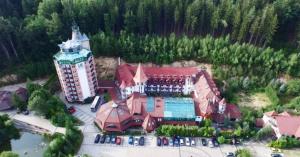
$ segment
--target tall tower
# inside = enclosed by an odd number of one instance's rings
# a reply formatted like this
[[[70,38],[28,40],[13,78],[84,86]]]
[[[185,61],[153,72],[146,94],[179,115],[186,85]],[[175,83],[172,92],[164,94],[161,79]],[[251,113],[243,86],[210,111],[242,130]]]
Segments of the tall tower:
[[[135,92],[144,93],[145,91],[145,89],[146,83],[148,79],[142,68],[141,64],[139,63],[138,67],[137,68],[136,73],[133,79],[135,83]]]
[[[90,49],[89,39],[85,34],[81,34],[78,26],[74,25],[72,28],[72,39],[61,43],[63,44],[59,44],[60,51],[54,55],[54,62],[57,73],[61,86],[66,98],[70,102],[84,102],[85,99],[95,96],[98,85],[96,73],[95,66],[94,58]]]

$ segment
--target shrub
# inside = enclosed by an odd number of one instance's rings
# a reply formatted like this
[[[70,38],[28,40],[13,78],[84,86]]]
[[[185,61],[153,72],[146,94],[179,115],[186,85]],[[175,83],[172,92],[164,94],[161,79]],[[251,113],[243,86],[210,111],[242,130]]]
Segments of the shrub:
[[[270,147],[279,148],[291,148],[300,147],[300,141],[298,139],[291,137],[284,136],[276,140],[272,141],[268,144]]]
[[[273,88],[271,86],[267,86],[265,89],[265,92],[267,96],[268,96],[271,101],[273,105],[275,105],[279,104],[279,99],[277,93],[277,91]]]
[[[224,144],[226,141],[226,140],[223,136],[219,136],[217,139],[220,144]]]
[[[19,130],[14,126],[13,122],[8,116],[8,115],[4,114],[6,115],[0,115],[0,149],[3,144],[4,146],[4,143],[12,139],[18,139],[20,136]]]
[[[252,157],[251,153],[250,153],[249,149],[239,149],[235,152],[236,156],[237,157]]]
[[[287,94],[294,96],[296,96],[300,95],[300,79],[295,79],[297,80],[291,80],[287,82]]]
[[[174,135],[183,136],[200,137],[212,137],[215,133],[215,129],[212,127],[207,127],[189,126],[185,126],[175,125],[177,126],[169,125],[160,125],[156,130],[156,134],[159,136],[176,136]]]
[[[259,130],[256,134],[255,139],[258,140],[262,140],[266,138],[271,136],[273,134],[273,130],[270,126],[266,126],[268,127],[265,127]]]
[[[52,139],[43,155],[45,157],[52,157],[61,156],[66,157],[69,155],[73,156],[79,149],[81,145],[83,139],[83,135],[81,131],[76,128],[69,126],[67,126],[65,135],[59,134],[55,134]]]
[[[19,155],[10,151],[5,151],[1,153],[0,152],[0,157],[19,157]]]

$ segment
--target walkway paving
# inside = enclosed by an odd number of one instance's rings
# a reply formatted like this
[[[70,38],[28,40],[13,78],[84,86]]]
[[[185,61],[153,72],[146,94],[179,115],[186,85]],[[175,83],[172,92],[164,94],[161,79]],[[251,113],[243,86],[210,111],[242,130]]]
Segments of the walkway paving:
[[[14,110],[10,110],[8,111],[0,111],[0,115],[2,115],[6,114],[15,122],[16,126],[21,128],[22,129],[30,130],[34,132],[47,133],[53,134],[58,132],[59,133],[65,134],[65,128],[59,127],[54,126],[49,120],[45,119],[35,115],[31,112],[30,115],[16,114],[16,111]]]

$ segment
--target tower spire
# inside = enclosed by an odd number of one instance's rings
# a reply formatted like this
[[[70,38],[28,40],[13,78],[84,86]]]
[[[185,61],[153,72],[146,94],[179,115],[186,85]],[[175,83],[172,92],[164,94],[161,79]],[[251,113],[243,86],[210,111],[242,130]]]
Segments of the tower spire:
[[[79,26],[74,22],[73,21],[72,28],[72,40],[78,40],[79,39],[81,35],[79,30]]]
[[[145,73],[144,72],[142,67],[140,63],[139,64],[137,68],[136,73],[133,79],[135,83],[143,83],[147,81],[148,79]]]

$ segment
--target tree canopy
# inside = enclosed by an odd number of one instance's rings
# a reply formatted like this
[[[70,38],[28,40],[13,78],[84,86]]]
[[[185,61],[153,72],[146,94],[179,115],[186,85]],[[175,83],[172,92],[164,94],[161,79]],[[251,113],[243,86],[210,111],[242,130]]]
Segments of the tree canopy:
[[[58,51],[57,43],[70,37],[70,28],[73,22],[77,22],[83,32],[92,35],[100,31],[113,34],[119,34],[122,30],[139,35],[145,35],[147,34],[164,36],[173,33],[177,36],[186,34],[188,37],[199,36],[203,37],[209,35],[216,37],[220,37],[230,35],[230,41],[235,42],[253,44],[257,46],[264,47],[268,46],[274,40],[278,42],[288,41],[292,47],[297,47],[298,41],[300,14],[300,2],[296,0],[276,0],[272,1],[266,0],[226,0],[218,1],[196,0],[127,0],[123,1],[117,0],[22,0],[7,0],[0,2],[0,50],[5,53],[0,53],[0,67],[6,67],[15,63],[27,63],[27,69],[31,68],[33,72],[27,72],[28,76],[35,77],[47,74],[49,66],[49,64],[43,64],[50,59],[54,53]],[[39,62],[40,66],[29,66],[36,63],[34,62]],[[104,47],[113,46],[113,42]],[[166,49],[170,56],[172,53]],[[94,46],[99,46],[95,41]]]

